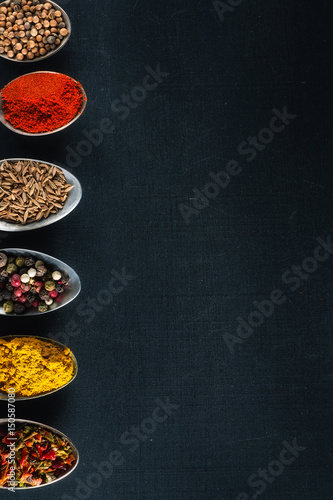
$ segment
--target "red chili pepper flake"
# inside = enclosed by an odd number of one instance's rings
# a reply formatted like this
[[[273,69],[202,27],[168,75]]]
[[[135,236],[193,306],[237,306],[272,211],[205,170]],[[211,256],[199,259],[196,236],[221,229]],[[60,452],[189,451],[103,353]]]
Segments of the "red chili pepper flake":
[[[1,94],[5,119],[9,123],[15,128],[30,133],[40,133],[53,131],[67,124],[76,117],[82,106],[83,100],[82,90],[80,84],[71,78],[62,74],[44,72],[46,73],[35,73],[24,75],[10,83],[2,89]]]
[[[41,456],[41,460],[52,460],[52,461],[56,459],[56,452],[53,450],[48,450]]]

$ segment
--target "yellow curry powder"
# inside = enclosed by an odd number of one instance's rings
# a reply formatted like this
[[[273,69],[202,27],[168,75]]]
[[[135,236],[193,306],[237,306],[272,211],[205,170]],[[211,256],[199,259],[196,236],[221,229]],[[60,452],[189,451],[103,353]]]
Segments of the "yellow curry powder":
[[[32,337],[21,337],[23,338],[0,339],[0,390],[6,393],[10,392],[8,388],[15,388],[16,396],[33,396],[57,389],[68,383],[72,378],[74,374],[74,365],[71,356],[71,351],[67,348],[60,347],[52,341],[45,341]]]

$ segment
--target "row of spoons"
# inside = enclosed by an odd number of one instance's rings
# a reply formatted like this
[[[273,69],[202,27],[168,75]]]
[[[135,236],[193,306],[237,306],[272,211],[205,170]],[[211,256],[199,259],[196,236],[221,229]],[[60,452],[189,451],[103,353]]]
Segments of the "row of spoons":
[[[55,308],[42,312],[35,310],[29,310],[24,315],[29,315],[44,314],[60,308],[66,305],[76,298],[81,289],[81,284],[79,276],[70,266],[58,259],[50,255],[32,250],[28,249],[14,248],[5,248],[0,251],[15,256],[21,256],[26,257],[30,255],[36,259],[42,261],[51,268],[55,268],[60,269],[67,274],[69,281],[62,301],[58,303]],[[57,213],[49,215],[46,219],[42,219],[38,221],[32,222],[24,225],[5,221],[0,221],[0,231],[9,232],[18,232],[38,229],[54,223],[62,219],[74,210],[79,203],[82,197],[82,188],[78,179],[72,174],[66,170],[48,162],[41,162],[51,167],[55,167],[61,170],[66,178],[67,182],[75,186],[69,193],[68,198],[64,206]],[[17,158],[12,158],[6,160],[12,162],[23,161],[23,159]],[[0,309],[0,315],[7,315],[2,307]],[[39,160],[28,159],[28,161],[35,162],[39,162]],[[0,160],[1,165],[4,160]]]
[[[82,196],[82,188],[77,178],[65,169],[51,163],[42,161],[49,166],[59,168],[63,173],[68,183],[74,185],[63,208],[55,214],[51,214],[45,219],[24,225],[4,221],[0,221],[0,231],[11,232],[27,231],[41,228],[57,222],[73,211],[80,201]],[[64,300],[53,309],[43,312],[33,310],[25,312],[25,316],[35,315],[53,311],[68,304],[80,293],[81,285],[79,277],[73,269],[62,261],[44,253],[18,248],[5,248],[0,251],[13,255],[30,256],[43,261],[48,266],[60,269],[68,275],[69,281],[64,294]],[[59,430],[42,423],[15,418],[16,428],[24,425],[37,426],[67,441],[74,457],[74,461],[66,471],[62,471],[58,478],[50,482],[22,489],[27,491],[52,484],[66,477],[77,467],[79,460],[79,454],[77,448],[69,438]],[[83,99],[81,108],[75,117],[63,127],[47,132],[37,134],[25,132],[15,128],[6,120],[2,104],[2,98],[0,92],[0,122],[10,130],[20,135],[33,136],[47,135],[57,132],[66,128],[79,118],[86,107],[87,97],[83,88],[80,84]],[[58,48],[49,52],[45,55],[32,60],[19,61],[11,58],[4,54],[0,54],[2,58],[16,62],[38,62],[55,54],[65,46],[71,34],[71,23],[67,14],[57,3],[51,2],[54,8],[60,11],[65,21],[68,34]],[[78,371],[78,363],[72,352],[71,357],[74,368],[73,376],[69,382],[60,388],[39,395],[27,397],[16,396],[16,401],[33,399],[51,394],[65,387],[75,379]],[[10,419],[3,417],[0,421],[0,430],[8,429]],[[0,391],[0,400],[8,401],[8,394]],[[24,336],[17,335],[2,337],[2,339],[11,339]],[[23,161],[28,159],[12,158],[7,161]],[[8,6],[10,2],[6,0],[0,6]],[[6,315],[5,311],[0,307],[0,315]],[[52,341],[59,346],[66,348],[62,343]],[[41,340],[51,340],[41,337],[35,337]],[[33,73],[55,73],[39,71]],[[30,160],[28,161],[40,162],[40,160]],[[1,490],[9,488],[1,486]],[[5,161],[1,159],[0,164]]]
[[[63,130],[75,122],[82,114],[87,104],[87,96],[81,84],[72,78],[70,79],[81,87],[80,88],[82,93],[82,105],[73,119],[66,124],[51,131],[36,133],[28,132],[14,127],[5,119],[5,115],[3,107],[2,98],[0,92],[0,122],[10,130],[18,134],[28,136],[42,136],[51,134]],[[48,52],[44,55],[38,57],[31,60],[28,59],[20,60],[8,57],[8,55],[4,53],[0,53],[0,57],[7,60],[21,63],[38,62],[43,60],[57,53],[65,46],[69,39],[72,31],[70,19],[68,15],[59,5],[52,1],[52,6],[56,11],[60,12],[66,26],[66,29],[68,33],[63,39],[57,48]],[[52,71],[35,71],[37,72],[28,73],[24,76],[41,73],[60,74]],[[0,3],[0,7],[9,7],[10,0]],[[21,78],[20,76],[7,84],[7,86]]]

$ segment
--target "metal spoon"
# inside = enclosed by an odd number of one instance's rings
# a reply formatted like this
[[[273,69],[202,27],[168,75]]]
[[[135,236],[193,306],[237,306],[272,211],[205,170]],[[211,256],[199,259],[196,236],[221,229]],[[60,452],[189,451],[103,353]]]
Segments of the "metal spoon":
[[[69,39],[72,31],[70,19],[66,12],[62,9],[59,5],[52,1],[53,8],[60,11],[63,19],[66,25],[66,29],[68,30],[68,34],[61,42],[56,49],[47,52],[44,56],[40,56],[35,58],[31,60],[27,59],[20,61],[15,58],[10,58],[4,53],[0,55],[0,57],[10,61],[21,63],[35,63],[50,57],[58,52],[65,46]],[[4,2],[0,3],[0,7],[4,6],[8,7],[11,1],[12,0],[7,0]]]
[[[45,164],[51,167],[59,168],[63,173],[70,184],[74,185],[74,187],[70,192],[64,207],[54,214],[49,215],[46,219],[42,219],[38,221],[32,222],[24,225],[22,224],[13,223],[0,220],[0,231],[13,232],[18,232],[38,229],[54,223],[60,220],[73,211],[80,201],[82,196],[82,188],[80,183],[76,177],[66,170],[52,163],[40,160],[17,158],[7,158],[0,161],[0,165],[6,160],[10,162],[25,161],[31,161]]]
[[[77,82],[72,78],[72,80],[79,84],[81,89],[83,99],[81,108],[75,117],[69,122],[65,125],[51,131],[38,133],[32,133],[21,130],[13,127],[9,122],[5,120],[5,116],[3,108],[3,103],[1,93],[0,94],[0,122],[10,130],[18,134],[32,137],[36,137],[48,135],[61,131],[65,129],[75,122],[82,114],[85,109],[87,102],[87,97],[82,85]],[[40,73],[45,73],[60,74],[62,73],[47,71],[38,71],[34,72],[28,73],[17,78],[13,80],[6,85],[8,85],[12,83],[23,76]]]
[[[70,384],[76,377],[78,372],[78,364],[76,359],[73,353],[71,351],[71,358],[73,363],[74,371],[72,379],[64,385],[58,388],[38,395],[30,396],[20,396],[16,395],[15,398],[16,401],[30,400],[46,396],[54,393],[64,388]],[[37,336],[32,337],[43,341],[52,342],[60,347],[65,349],[68,347],[61,343],[51,339]],[[0,340],[11,340],[15,338],[30,338],[26,335],[12,335],[8,336],[0,337]],[[6,392],[0,391],[0,400],[8,401],[8,395]]]
[[[79,454],[77,449],[73,443],[65,434],[54,428],[44,424],[37,422],[28,420],[20,419],[15,419],[15,425],[17,429],[20,426],[25,424],[37,426],[41,427],[45,429],[50,432],[59,436],[68,442],[75,460],[67,471],[61,471],[61,475],[56,479],[50,482],[42,484],[38,486],[31,486],[24,488],[15,488],[15,491],[21,490],[28,491],[32,489],[38,488],[51,485],[63,479],[73,472],[77,466],[79,462]],[[0,426],[6,433],[8,430],[9,418],[4,418],[0,420]],[[8,489],[7,487],[1,486],[0,488],[4,489]]]
[[[66,274],[70,280],[64,292],[58,297],[62,297],[62,302],[54,303],[56,306],[44,312],[40,312],[34,308],[29,309],[23,314],[6,314],[2,306],[0,309],[0,314],[9,317],[35,316],[37,315],[50,313],[68,304],[77,297],[81,290],[81,284],[80,279],[76,272],[73,269],[63,262],[49,255],[31,250],[15,248],[7,248],[3,249],[0,249],[0,251],[10,255],[28,257],[26,256],[31,256],[38,260],[42,260],[47,267],[55,268]]]

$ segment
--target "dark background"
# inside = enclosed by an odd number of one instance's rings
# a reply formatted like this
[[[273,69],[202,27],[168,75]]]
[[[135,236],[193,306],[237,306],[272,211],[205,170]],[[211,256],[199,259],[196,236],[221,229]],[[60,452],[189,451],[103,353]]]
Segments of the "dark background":
[[[67,339],[79,362],[79,375],[72,385],[54,396],[17,404],[17,417],[39,421],[65,432],[76,444],[80,453],[80,465],[68,479],[45,489],[22,493],[28,499],[169,500],[236,500],[241,493],[265,500],[333,500],[332,459],[332,386],[333,382],[332,335],[332,257],[325,262],[293,293],[280,280],[284,272],[313,254],[317,237],[327,238],[332,232],[332,24],[330,1],[288,0],[245,0],[222,20],[209,1],[172,0],[162,3],[151,0],[109,1],[70,0],[61,2],[73,22],[73,35],[64,50],[44,62],[25,65],[1,60],[0,88],[15,77],[34,70],[55,70],[80,80],[89,97],[85,114],[66,131],[39,139],[24,138],[1,127],[1,158],[24,157],[54,162],[70,170],[82,181],[83,199],[73,214],[48,229],[1,237],[1,247],[23,247],[48,253],[70,264],[82,278],[82,292],[74,302],[59,311],[39,318],[1,318],[1,333],[42,335],[61,340],[67,325],[74,321],[76,334]],[[231,354],[224,339],[224,333],[236,334],[238,315],[246,319],[254,308],[253,301],[267,299],[274,288],[285,290],[288,299]],[[238,161],[243,171],[187,224],[179,211],[179,203],[191,204],[194,188],[201,190],[210,179],[209,173],[222,171],[230,160]],[[275,107],[281,111],[285,105],[296,118],[250,163],[237,152],[240,143],[269,125]],[[284,441],[294,441],[306,448],[260,496],[246,483],[249,477],[279,457]],[[155,70],[157,64],[169,75],[123,120],[111,108],[112,102],[142,83],[148,65]],[[134,452],[119,442],[123,433],[152,416],[158,398],[179,406]],[[124,269],[134,278],[93,320],[78,314],[77,308],[105,288],[112,276],[110,271]],[[78,497],[75,491],[78,479],[86,484],[93,462],[107,461],[111,450],[120,450],[126,459],[100,487]],[[92,131],[107,116],[116,128],[76,166],[69,165],[67,153],[85,139],[83,131]],[[0,403],[1,415],[6,416],[6,403]]]

